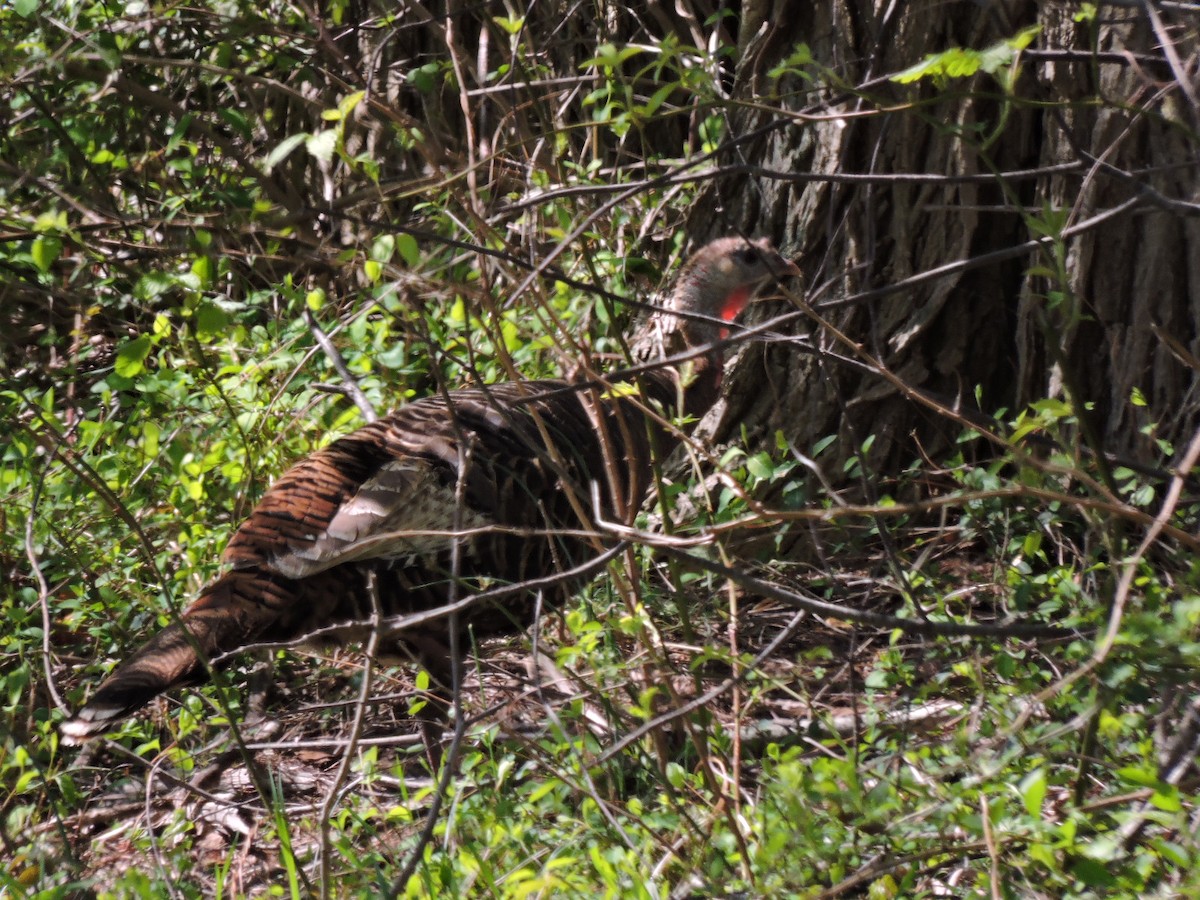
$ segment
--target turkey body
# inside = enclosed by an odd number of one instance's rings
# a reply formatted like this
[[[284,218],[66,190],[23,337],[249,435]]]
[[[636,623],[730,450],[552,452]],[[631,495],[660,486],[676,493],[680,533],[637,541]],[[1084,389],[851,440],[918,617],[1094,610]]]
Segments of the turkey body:
[[[386,622],[455,605],[458,628],[479,639],[528,627],[538,606],[557,606],[586,576],[571,574],[603,551],[592,523],[595,513],[629,523],[647,491],[654,455],[670,449],[675,431],[664,423],[675,415],[695,416],[713,403],[721,377],[720,351],[710,348],[682,364],[644,371],[632,385],[600,386],[554,381],[513,382],[455,391],[414,402],[334,442],[296,464],[271,487],[232,538],[223,557],[229,568],[186,609],[179,622],[162,630],[115,670],[76,716],[61,727],[68,741],[99,734],[164,691],[206,679],[205,659],[219,665],[231,654],[254,644],[360,641],[381,616],[383,647],[418,658],[436,677],[446,679],[451,663],[447,617],[432,616],[392,629]],[[750,288],[768,278],[797,272],[766,243],[727,239],[705,248],[685,268],[669,309],[730,321],[745,304]],[[660,355],[712,341],[714,325],[671,316]],[[707,251],[713,269],[698,265]],[[518,589],[534,581],[538,589]]]

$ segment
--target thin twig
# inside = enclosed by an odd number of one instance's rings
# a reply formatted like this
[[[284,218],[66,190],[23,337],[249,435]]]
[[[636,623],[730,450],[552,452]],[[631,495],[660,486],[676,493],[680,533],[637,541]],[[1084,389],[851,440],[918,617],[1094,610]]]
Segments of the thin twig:
[[[337,348],[317,323],[310,310],[305,308],[303,315],[305,322],[313,336],[343,381],[342,389],[353,401],[360,410],[365,420],[369,423],[376,422],[378,416],[373,406],[360,387]]]
[[[47,689],[57,709],[65,714],[69,714],[69,709],[58,691],[55,683],[52,662],[53,653],[50,641],[52,632],[52,621],[49,606],[49,586],[41,567],[34,544],[33,523],[37,513],[42,489],[47,471],[43,469],[36,482],[29,512],[25,525],[25,551],[32,571],[38,584],[38,597],[42,620],[42,660]]]

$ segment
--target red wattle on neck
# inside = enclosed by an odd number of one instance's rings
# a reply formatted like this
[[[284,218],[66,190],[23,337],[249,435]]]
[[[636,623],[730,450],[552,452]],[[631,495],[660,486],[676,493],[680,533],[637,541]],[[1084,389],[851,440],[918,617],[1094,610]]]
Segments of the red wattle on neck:
[[[748,303],[750,292],[750,287],[741,287],[729,293],[720,309],[719,316],[724,322],[732,322]]]

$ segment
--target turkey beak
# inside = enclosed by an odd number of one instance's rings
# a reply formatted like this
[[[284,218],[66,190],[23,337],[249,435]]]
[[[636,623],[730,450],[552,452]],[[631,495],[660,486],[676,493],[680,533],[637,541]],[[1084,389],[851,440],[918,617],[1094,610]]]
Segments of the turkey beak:
[[[777,254],[768,266],[771,280],[778,283],[789,277],[800,277],[802,272],[798,265],[793,261]],[[758,300],[765,299],[761,297],[753,298]]]
[[[788,277],[800,277],[802,273],[800,268],[794,261],[781,257],[778,260],[779,265],[776,271],[773,271],[773,277],[778,280]]]

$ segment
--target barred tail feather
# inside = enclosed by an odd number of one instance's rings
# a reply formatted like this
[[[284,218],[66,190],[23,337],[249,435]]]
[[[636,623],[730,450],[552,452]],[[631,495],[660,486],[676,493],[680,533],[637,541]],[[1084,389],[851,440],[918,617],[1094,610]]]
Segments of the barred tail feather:
[[[60,730],[66,743],[77,744],[113,729],[118,722],[135,712],[160,694],[180,687],[202,683],[207,679],[206,670],[195,650],[198,646],[210,659],[249,643],[257,630],[239,600],[244,581],[254,580],[254,574],[233,572],[217,581],[184,613],[182,624],[172,624],[153,637],[107,678],[75,716],[61,725]]]
[[[131,658],[117,668],[76,715],[61,726],[61,733],[71,741],[80,741],[109,730],[119,721],[137,710],[158,695],[175,687],[203,681],[204,671],[191,644],[180,625],[172,625],[158,634]]]

